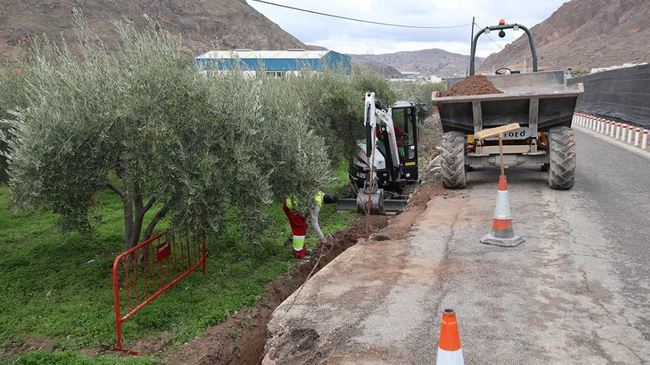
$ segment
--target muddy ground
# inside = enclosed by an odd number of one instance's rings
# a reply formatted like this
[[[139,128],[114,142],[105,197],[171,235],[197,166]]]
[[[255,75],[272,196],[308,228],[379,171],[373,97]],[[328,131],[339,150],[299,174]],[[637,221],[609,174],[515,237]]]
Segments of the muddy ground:
[[[383,216],[370,216],[370,226],[365,225],[365,219],[347,230],[334,234],[331,242],[321,245],[315,249],[310,260],[296,267],[266,286],[263,300],[255,306],[236,313],[219,325],[207,329],[204,333],[185,345],[179,350],[159,354],[163,360],[172,364],[257,364],[261,361],[266,341],[266,327],[274,309],[303,284],[307,279],[348,248],[356,243],[359,239],[375,232],[387,225],[389,217]]]

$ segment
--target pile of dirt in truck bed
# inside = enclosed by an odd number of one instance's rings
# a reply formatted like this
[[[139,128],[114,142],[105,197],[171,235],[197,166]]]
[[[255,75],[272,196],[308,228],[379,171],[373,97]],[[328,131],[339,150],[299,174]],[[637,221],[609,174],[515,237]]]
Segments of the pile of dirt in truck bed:
[[[450,96],[463,96],[472,95],[495,94],[503,93],[503,92],[494,87],[492,83],[484,75],[475,75],[466,78],[452,86],[451,88],[441,93],[441,96],[445,97]]]

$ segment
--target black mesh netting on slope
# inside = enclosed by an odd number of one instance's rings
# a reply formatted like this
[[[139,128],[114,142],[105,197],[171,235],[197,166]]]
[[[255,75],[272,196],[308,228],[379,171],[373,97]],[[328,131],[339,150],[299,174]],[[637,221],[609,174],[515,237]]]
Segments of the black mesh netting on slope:
[[[579,95],[576,106],[576,110],[595,115],[617,119],[646,128],[650,128],[650,64],[614,70],[573,78],[568,80],[569,85],[580,82],[584,83],[584,93]]]

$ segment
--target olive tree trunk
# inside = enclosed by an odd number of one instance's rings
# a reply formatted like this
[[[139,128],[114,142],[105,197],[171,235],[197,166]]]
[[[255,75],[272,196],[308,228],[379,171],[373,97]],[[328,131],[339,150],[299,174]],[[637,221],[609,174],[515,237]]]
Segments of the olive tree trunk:
[[[157,201],[157,197],[151,197],[148,202],[144,204],[140,182],[130,182],[128,178],[123,174],[119,174],[121,178],[124,187],[131,187],[131,189],[120,187],[111,182],[106,185],[114,192],[119,195],[123,203],[124,221],[124,249],[125,251],[137,245],[138,243],[151,237],[156,226],[165,216],[170,209],[173,201],[171,197],[156,213],[148,223],[142,235],[145,216],[151,209]]]

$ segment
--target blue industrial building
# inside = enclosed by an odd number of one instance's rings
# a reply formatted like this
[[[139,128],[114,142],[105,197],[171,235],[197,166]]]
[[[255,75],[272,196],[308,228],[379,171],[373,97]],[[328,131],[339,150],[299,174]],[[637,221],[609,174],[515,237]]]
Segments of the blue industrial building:
[[[340,70],[349,74],[351,70],[351,60],[349,56],[328,50],[318,51],[312,51],[300,49],[292,49],[285,51],[257,51],[245,49],[247,50],[221,51],[211,51],[195,58],[194,64],[206,71],[227,71],[239,68],[245,72],[252,73],[263,69],[267,74],[279,76],[289,73],[296,73],[306,69],[318,72],[326,69],[333,70]]]

